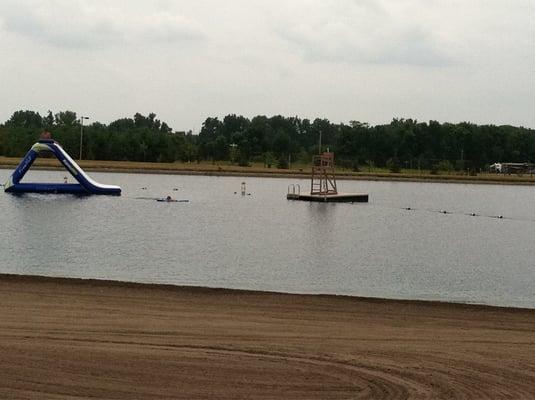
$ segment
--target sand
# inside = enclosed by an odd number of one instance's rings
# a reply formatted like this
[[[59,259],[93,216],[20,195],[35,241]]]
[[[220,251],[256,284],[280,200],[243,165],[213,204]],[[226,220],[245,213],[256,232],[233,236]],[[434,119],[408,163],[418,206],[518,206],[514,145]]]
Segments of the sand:
[[[346,297],[295,295],[75,280],[9,276],[0,276],[0,399],[7,399],[409,399],[535,399],[535,310],[511,309],[436,303],[363,299]]]

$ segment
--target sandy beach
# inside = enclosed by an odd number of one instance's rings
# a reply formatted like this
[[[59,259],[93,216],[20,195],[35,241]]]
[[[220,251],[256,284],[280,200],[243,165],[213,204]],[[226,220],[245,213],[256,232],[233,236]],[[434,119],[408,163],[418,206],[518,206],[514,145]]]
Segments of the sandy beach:
[[[336,399],[535,399],[535,310],[511,309],[424,302],[394,301],[328,296],[295,295],[107,282],[12,276],[0,276],[0,398],[7,399]]]

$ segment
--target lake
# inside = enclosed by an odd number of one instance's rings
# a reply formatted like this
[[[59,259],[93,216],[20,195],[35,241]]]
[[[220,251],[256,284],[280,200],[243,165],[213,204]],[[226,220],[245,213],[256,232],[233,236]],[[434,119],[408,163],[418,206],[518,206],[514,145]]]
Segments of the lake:
[[[308,180],[291,179],[100,173],[89,173],[98,182],[123,186],[123,197],[26,194],[20,197],[0,192],[1,259],[0,273],[86,278],[302,293],[322,293],[402,299],[421,299],[535,308],[535,187],[524,186],[355,181],[338,181],[339,190],[346,192],[366,192],[371,195],[369,204],[328,204],[286,201],[288,184],[299,182],[304,189],[308,188]],[[24,180],[63,182],[64,171],[30,171]],[[151,199],[168,195],[190,201],[186,203],[161,203]],[[0,169],[0,181],[4,182],[12,171]],[[240,196],[241,181],[246,181],[248,196]]]

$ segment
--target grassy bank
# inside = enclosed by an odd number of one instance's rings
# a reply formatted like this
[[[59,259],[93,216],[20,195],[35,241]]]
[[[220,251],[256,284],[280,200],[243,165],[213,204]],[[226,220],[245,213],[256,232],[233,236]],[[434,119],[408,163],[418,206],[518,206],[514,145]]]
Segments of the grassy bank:
[[[248,167],[242,167],[225,162],[159,163],[116,161],[82,160],[79,165],[87,171],[110,172],[150,173],[161,174],[189,174],[273,177],[283,177],[308,178],[311,171],[310,165],[294,165],[289,169],[268,168],[261,164],[252,164]],[[444,173],[432,174],[428,171],[404,169],[399,173],[392,173],[385,169],[370,169],[366,171],[355,172],[348,169],[338,168],[337,173],[339,179],[362,180],[408,181],[437,182],[499,184],[510,184],[531,185],[535,184],[535,178],[530,175],[503,175],[483,173],[474,176],[458,173]],[[43,169],[64,169],[56,159],[39,159],[34,163],[34,168]],[[0,157],[0,168],[8,169],[15,168],[20,162],[19,158]]]

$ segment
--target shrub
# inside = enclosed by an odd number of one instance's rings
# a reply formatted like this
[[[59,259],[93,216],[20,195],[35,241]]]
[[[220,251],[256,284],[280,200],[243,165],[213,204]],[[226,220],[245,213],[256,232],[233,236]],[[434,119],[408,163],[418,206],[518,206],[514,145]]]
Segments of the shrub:
[[[440,171],[449,172],[453,171],[454,168],[451,162],[447,160],[442,160],[436,164],[436,169]]]
[[[289,169],[289,165],[288,160],[285,156],[281,156],[278,160],[277,168],[282,169]]]
[[[395,173],[400,173],[401,171],[401,165],[399,160],[397,157],[393,157],[388,160],[386,164],[387,168],[389,168],[390,172]]]

